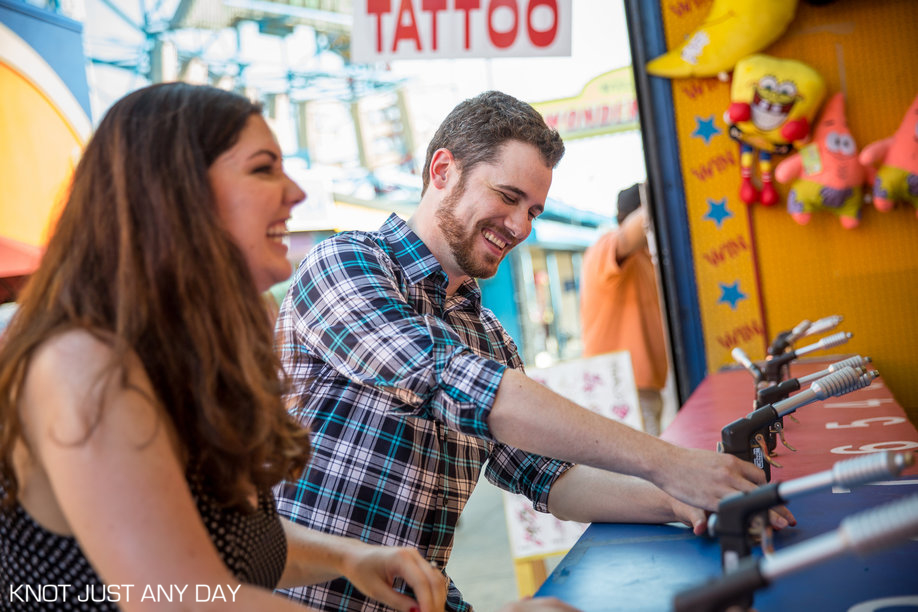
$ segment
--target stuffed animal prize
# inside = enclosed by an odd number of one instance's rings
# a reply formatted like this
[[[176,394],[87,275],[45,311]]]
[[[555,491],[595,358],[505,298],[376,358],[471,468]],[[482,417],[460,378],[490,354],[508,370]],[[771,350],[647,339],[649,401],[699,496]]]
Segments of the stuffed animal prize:
[[[880,165],[873,183],[873,204],[879,211],[886,212],[892,209],[896,202],[908,203],[915,207],[918,215],[918,95],[906,112],[896,132],[890,137],[867,145],[861,153],[860,160],[866,166],[875,167]]]
[[[655,76],[670,78],[703,77],[718,76],[726,82],[726,73],[730,72],[741,58],[763,50],[782,35],[794,17],[798,0],[715,0],[704,21],[680,46],[648,62],[646,66],[647,72]]]
[[[822,210],[835,212],[844,228],[851,229],[859,225],[866,173],[857,156],[857,148],[847,124],[844,95],[838,92],[827,102],[814,132],[813,141],[777,165],[775,169],[775,178],[781,183],[792,182],[787,201],[788,212],[797,223],[804,225],[809,222],[812,212]]]
[[[740,143],[741,188],[739,197],[748,204],[758,201],[767,206],[775,204],[779,198],[772,181],[771,155],[776,154],[783,155],[802,145],[809,135],[812,122],[825,96],[825,84],[819,73],[809,66],[799,61],[757,54],[742,59],[736,64],[731,85],[731,104],[724,118],[729,127],[730,136]],[[753,183],[751,167],[758,152],[761,184],[761,194]]]

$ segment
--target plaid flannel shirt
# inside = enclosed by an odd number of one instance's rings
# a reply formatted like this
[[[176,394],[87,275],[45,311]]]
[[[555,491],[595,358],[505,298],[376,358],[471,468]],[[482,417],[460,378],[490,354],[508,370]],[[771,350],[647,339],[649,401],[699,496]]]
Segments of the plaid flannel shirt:
[[[323,532],[351,536],[374,544],[411,546],[443,568],[447,565],[459,516],[487,461],[486,478],[501,488],[528,496],[537,510],[546,511],[549,488],[570,465],[496,443],[488,428],[488,416],[505,367],[523,368],[514,343],[491,312],[481,307],[478,284],[470,279],[452,296],[446,297],[447,277],[435,257],[405,222],[393,214],[377,232],[346,232],[318,244],[301,263],[280,309],[276,340],[293,387],[287,409],[312,430],[313,458],[298,482],[281,482],[275,489],[280,515]],[[339,579],[319,585],[286,590],[285,595],[322,610],[387,610],[383,604],[365,599],[347,580]],[[448,610],[471,610],[451,581]]]

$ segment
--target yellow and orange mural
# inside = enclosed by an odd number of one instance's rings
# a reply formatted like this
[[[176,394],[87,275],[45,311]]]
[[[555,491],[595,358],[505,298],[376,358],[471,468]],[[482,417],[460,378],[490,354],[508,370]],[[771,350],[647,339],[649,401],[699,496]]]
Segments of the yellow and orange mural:
[[[3,93],[0,117],[0,156],[4,161],[0,166],[0,242],[4,256],[0,264],[0,275],[17,276],[29,272],[28,267],[36,264],[61,205],[74,168],[91,130],[91,124],[86,111],[68,86],[40,53],[6,24],[0,22],[0,89]],[[85,87],[85,74],[81,80]]]

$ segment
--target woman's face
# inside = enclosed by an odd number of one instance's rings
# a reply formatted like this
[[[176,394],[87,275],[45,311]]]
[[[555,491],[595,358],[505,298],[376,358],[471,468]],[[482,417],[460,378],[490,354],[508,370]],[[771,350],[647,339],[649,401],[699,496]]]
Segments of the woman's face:
[[[217,212],[222,222],[244,254],[259,291],[265,291],[290,276],[292,270],[284,240],[287,233],[286,223],[290,216],[292,208],[306,198],[306,194],[284,173],[280,148],[262,115],[252,115],[248,120],[235,145],[220,155],[208,169],[208,176],[216,201]]]

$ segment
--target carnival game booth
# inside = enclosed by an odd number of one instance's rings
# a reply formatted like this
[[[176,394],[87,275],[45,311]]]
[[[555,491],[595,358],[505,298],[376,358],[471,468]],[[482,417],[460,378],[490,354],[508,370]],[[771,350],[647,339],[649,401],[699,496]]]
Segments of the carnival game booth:
[[[722,0],[653,3],[626,1],[650,189],[681,409],[662,437],[685,446],[725,450],[761,465],[772,479],[753,496],[723,500],[706,537],[676,526],[592,524],[536,593],[556,596],[586,611],[631,610],[818,609],[869,610],[918,605],[914,568],[918,562],[918,471],[913,464],[918,443],[918,388],[913,381],[918,362],[918,221],[914,180],[918,167],[918,45],[914,36],[918,4],[904,0],[867,3],[856,0],[747,2]],[[764,508],[786,502],[799,524],[775,533],[762,529]]]

